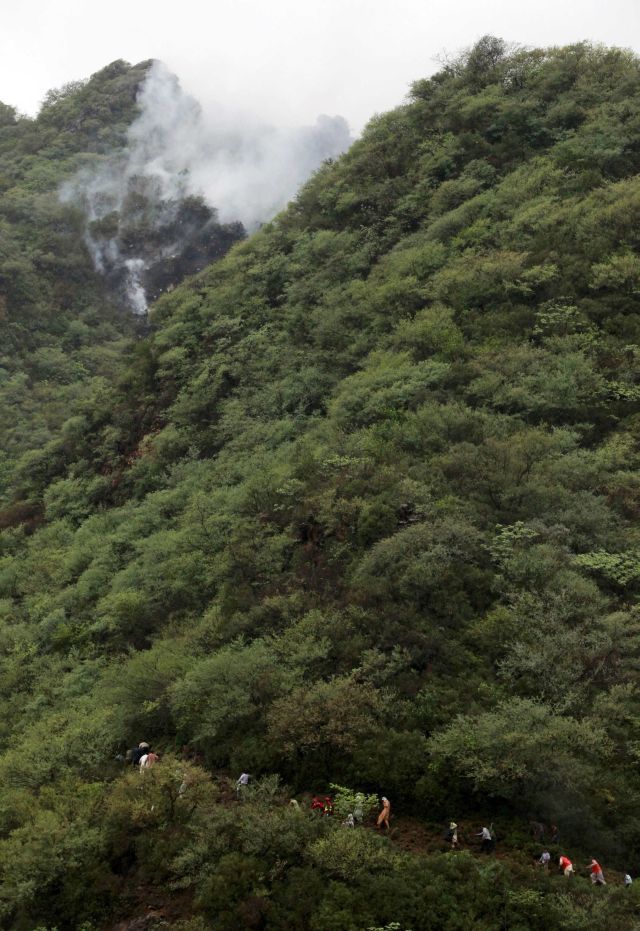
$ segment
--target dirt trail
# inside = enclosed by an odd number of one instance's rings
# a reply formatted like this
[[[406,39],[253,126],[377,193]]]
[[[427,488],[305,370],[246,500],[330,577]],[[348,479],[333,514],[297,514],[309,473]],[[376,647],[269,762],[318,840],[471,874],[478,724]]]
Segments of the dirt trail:
[[[388,833],[390,841],[401,849],[414,854],[429,854],[450,851],[450,845],[444,838],[445,827],[437,829],[429,826],[417,819],[405,815],[397,816],[393,815],[391,821],[391,829]],[[459,829],[459,850],[464,850],[477,855],[488,856],[481,853],[480,839],[474,835],[480,831],[480,827],[470,827],[466,830]],[[504,849],[499,843],[491,855],[501,859],[512,859],[514,851],[508,848]],[[517,854],[523,854],[518,849]]]
[[[159,931],[170,926],[174,922],[190,915],[192,903],[188,894],[167,894],[146,886],[139,886],[136,891],[136,902],[131,904],[132,917],[107,926],[103,931]],[[444,838],[444,827],[437,828],[409,816],[392,814],[390,831],[378,831],[373,820],[364,829],[387,836],[392,844],[400,850],[414,854],[424,854],[445,853],[451,849],[449,844]],[[470,824],[459,829],[459,850],[468,852],[477,857],[492,857],[502,861],[536,869],[531,851],[536,845],[532,842],[522,847],[508,847],[498,842],[494,851],[489,854],[481,853],[480,838],[475,836],[481,827]],[[609,869],[603,864],[605,875],[609,885],[623,885],[623,873]],[[238,804],[231,785],[221,799],[223,805]],[[577,874],[586,878],[589,874],[581,858],[574,857],[574,864]],[[560,876],[555,855],[551,862],[550,874]]]
[[[438,852],[445,852],[451,849],[449,844],[444,838],[444,827],[439,831],[429,827],[419,820],[406,816],[392,816],[391,829],[388,833],[389,839],[394,845],[407,852],[417,854],[430,854]],[[474,855],[485,857],[491,856],[503,861],[517,862],[521,865],[530,865],[534,869],[533,854],[524,847],[507,847],[498,842],[494,851],[489,854],[482,853],[480,847],[480,839],[474,836],[481,828],[470,826],[465,830],[459,830],[459,850],[464,850]],[[606,862],[601,861],[608,885],[623,885],[623,873],[606,867]],[[588,859],[575,856],[573,860],[576,875],[589,876],[585,865]],[[557,873],[557,858],[552,857],[550,875]],[[535,845],[533,841],[530,846],[543,848],[544,844]]]

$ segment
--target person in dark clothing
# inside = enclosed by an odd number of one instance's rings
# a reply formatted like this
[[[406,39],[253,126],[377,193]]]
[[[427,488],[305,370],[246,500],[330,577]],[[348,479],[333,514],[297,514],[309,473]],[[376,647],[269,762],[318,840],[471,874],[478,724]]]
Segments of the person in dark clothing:
[[[145,742],[141,742],[138,746],[131,751],[130,759],[130,763],[135,766],[138,766],[142,757],[148,753],[149,748],[149,744]]]

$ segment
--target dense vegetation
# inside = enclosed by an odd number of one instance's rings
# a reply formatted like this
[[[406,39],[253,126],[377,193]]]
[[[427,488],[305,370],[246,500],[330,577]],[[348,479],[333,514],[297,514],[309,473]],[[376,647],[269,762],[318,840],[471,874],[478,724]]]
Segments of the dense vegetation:
[[[88,247],[139,256],[146,266],[142,279],[152,297],[220,255],[243,234],[239,223],[224,227],[216,222],[214,212],[198,198],[164,199],[150,178],[131,177],[123,204],[107,213],[108,202],[101,203],[100,220],[89,223],[91,215],[81,197],[60,197],[61,185],[78,179],[86,185],[97,171],[109,165],[112,171],[127,158],[128,129],[138,114],[137,95],[151,63],[147,61],[134,67],[118,60],[85,81],[74,82],[48,94],[36,119],[19,116],[13,107],[0,103],[0,434],[0,502],[7,503],[16,495],[24,500],[34,451],[41,449],[56,435],[79,399],[99,395],[105,384],[113,381],[120,361],[137,329],[123,293],[123,264],[113,268],[103,261],[105,275],[97,273]],[[38,498],[3,512],[0,527],[23,521],[38,522],[42,515]],[[158,257],[171,244],[171,254],[158,269]]]
[[[640,661],[640,478],[640,61],[629,52],[585,46],[508,53],[501,41],[487,39],[429,80],[415,83],[410,103],[375,119],[346,156],[320,170],[283,214],[213,266],[156,302],[150,333],[100,393],[90,392],[48,444],[31,452],[10,507],[37,502],[43,524],[10,526],[1,536],[2,754],[0,758],[0,911],[9,927],[103,927],[165,889],[183,905],[181,928],[356,931],[397,921],[403,929],[630,929],[637,926],[637,888],[601,887],[532,871],[528,819],[558,823],[564,851],[598,856],[606,868],[635,871],[640,863],[640,695],[636,678]],[[503,847],[500,859],[397,846],[363,828],[351,830],[286,804],[291,794],[327,790],[332,783],[390,796],[396,814],[417,817],[437,832],[450,817],[468,825],[493,820]],[[149,773],[125,772],[114,756],[143,738],[166,753]],[[256,776],[244,803],[229,798],[225,774]]]
[[[127,129],[136,114],[135,96],[147,70],[146,64],[133,68],[117,62],[95,75],[88,83],[78,82],[48,94],[36,120],[19,116],[13,108],[0,103],[0,428],[3,437],[0,455],[0,501],[9,499],[23,469],[29,467],[29,451],[43,447],[58,432],[75,400],[114,376],[115,367],[132,332],[131,315],[121,313],[94,267],[83,240],[83,215],[71,204],[62,204],[57,192],[61,183],[82,168],[124,147]],[[35,501],[14,514],[18,517],[35,516],[39,510]],[[5,525],[15,519],[9,513],[1,522]]]

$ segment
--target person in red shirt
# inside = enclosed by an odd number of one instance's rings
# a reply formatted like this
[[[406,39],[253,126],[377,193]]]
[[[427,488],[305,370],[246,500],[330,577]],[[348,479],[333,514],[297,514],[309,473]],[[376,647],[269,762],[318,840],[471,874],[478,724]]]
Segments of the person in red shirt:
[[[606,885],[606,882],[600,865],[596,859],[592,858],[589,865],[591,882],[594,884]]]
[[[565,876],[569,878],[574,871],[573,865],[569,858],[563,855],[559,860],[559,865]]]

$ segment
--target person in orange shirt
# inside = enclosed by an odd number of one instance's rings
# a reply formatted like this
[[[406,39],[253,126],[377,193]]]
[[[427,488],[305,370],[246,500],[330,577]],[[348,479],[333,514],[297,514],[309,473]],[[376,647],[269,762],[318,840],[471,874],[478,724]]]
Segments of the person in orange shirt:
[[[559,865],[565,876],[566,877],[570,877],[573,872],[574,874],[574,868],[572,863],[569,858],[563,855],[559,859]]]
[[[390,827],[389,821],[391,808],[388,798],[383,796],[381,800],[382,802],[382,809],[378,817],[376,827],[381,828],[384,824],[389,831]]]
[[[601,867],[597,860],[593,857],[589,865],[591,882],[595,884],[605,885],[606,883]]]

